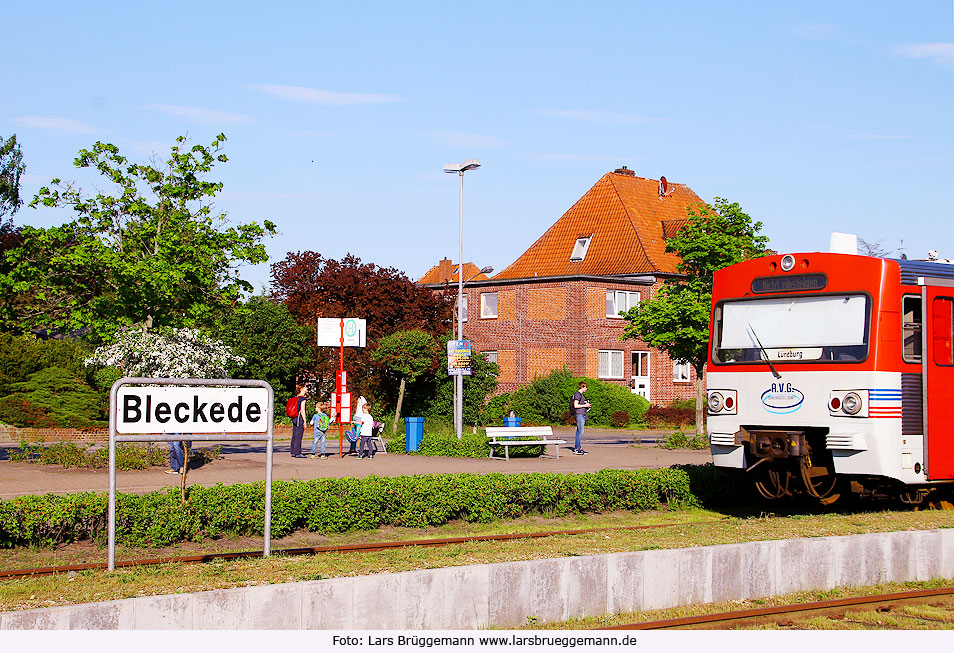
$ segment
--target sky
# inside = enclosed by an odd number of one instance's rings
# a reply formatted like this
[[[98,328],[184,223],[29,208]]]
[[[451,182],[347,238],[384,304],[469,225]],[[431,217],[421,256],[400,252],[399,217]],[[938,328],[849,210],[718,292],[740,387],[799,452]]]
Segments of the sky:
[[[417,279],[442,258],[458,259],[459,177],[443,173],[443,165],[477,158],[481,168],[465,173],[463,189],[464,260],[501,270],[513,262],[606,173],[624,165],[640,176],[687,184],[704,200],[726,197],[758,221],[778,252],[827,251],[831,231],[854,233],[898,255],[924,259],[930,249],[954,260],[954,4],[953,0],[754,2],[412,2],[53,2],[8,4],[3,10],[5,60],[0,108],[0,136],[18,135],[27,168],[20,190],[27,201],[54,177],[73,182],[89,191],[108,190],[111,184],[72,165],[77,152],[99,141],[113,143],[134,162],[164,157],[179,134],[204,145],[224,131],[227,161],[208,177],[225,183],[214,205],[234,223],[272,220],[280,233],[267,241],[270,263],[242,268],[242,275],[261,292],[270,283],[270,265],[294,251],[313,250],[335,260],[349,253]],[[14,223],[53,227],[72,219],[68,209],[24,208],[14,216]]]

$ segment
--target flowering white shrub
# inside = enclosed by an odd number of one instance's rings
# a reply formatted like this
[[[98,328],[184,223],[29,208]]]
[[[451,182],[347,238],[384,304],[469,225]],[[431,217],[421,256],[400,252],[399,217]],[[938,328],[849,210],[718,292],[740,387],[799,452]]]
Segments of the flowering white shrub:
[[[119,334],[112,344],[99,347],[85,362],[86,366],[110,366],[118,368],[127,376],[156,378],[226,378],[228,374],[227,368],[230,363],[243,364],[245,359],[234,354],[230,348],[219,341],[210,338],[193,329],[170,329],[165,333],[130,331]]]

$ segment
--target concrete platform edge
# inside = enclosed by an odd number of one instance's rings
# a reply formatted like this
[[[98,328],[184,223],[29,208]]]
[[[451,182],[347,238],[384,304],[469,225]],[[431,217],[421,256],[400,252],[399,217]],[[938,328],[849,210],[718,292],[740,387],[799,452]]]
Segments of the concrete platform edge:
[[[954,529],[937,529],[734,544],[468,566],[158,596],[0,613],[0,630],[306,629],[469,630],[491,626],[518,627],[532,619],[538,623],[610,613],[769,596],[797,591],[868,585],[884,581],[910,581],[954,577]],[[357,608],[370,602],[384,619],[369,622]]]

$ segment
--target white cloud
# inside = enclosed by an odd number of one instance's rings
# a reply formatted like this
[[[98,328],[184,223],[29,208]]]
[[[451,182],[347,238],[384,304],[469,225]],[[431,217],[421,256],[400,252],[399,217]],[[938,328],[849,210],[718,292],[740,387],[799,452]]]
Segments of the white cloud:
[[[81,134],[93,134],[98,131],[91,126],[68,118],[58,117],[24,116],[12,119],[17,124],[29,128],[59,132]]]
[[[543,110],[544,114],[557,117],[590,122],[611,123],[655,123],[664,122],[663,119],[622,112],[616,112],[600,110]]]
[[[246,115],[214,110],[198,107],[159,104],[144,105],[142,108],[167,114],[173,116],[186,118],[204,124],[234,124],[251,122],[252,118]]]
[[[467,147],[478,148],[489,147],[491,148],[505,145],[504,141],[492,136],[459,132],[443,131],[430,132],[438,141],[446,145],[465,148]]]
[[[300,86],[268,84],[251,84],[249,88],[278,98],[311,104],[330,105],[350,105],[391,103],[403,100],[398,96],[388,94],[339,92]]]
[[[900,46],[896,48],[896,53],[907,58],[924,59],[930,59],[942,64],[954,66],[954,43],[917,43]]]

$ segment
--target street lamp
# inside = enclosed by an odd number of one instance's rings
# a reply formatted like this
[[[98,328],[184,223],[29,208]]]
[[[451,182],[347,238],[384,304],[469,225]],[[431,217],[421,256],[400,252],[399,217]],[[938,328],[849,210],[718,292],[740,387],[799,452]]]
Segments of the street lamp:
[[[462,328],[461,324],[462,318],[463,272],[463,220],[462,216],[463,202],[463,180],[464,172],[480,168],[480,163],[475,159],[470,159],[460,164],[445,164],[444,173],[458,173],[460,178],[459,207],[459,247],[458,270],[457,329],[457,340],[462,340]],[[455,378],[454,391],[454,417],[456,434],[458,439],[462,439],[462,376],[458,374]]]

